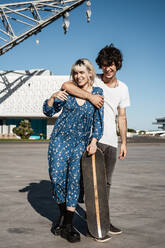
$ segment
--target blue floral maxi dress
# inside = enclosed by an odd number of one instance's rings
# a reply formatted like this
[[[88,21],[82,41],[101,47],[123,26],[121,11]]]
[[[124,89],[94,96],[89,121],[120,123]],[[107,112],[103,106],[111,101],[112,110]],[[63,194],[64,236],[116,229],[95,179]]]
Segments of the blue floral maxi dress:
[[[89,101],[85,101],[85,102],[81,107],[77,102],[76,98],[74,96],[68,95],[67,100],[63,101],[56,98],[52,107],[48,107],[48,100],[44,101],[43,110],[44,114],[50,117],[52,116],[63,108],[62,112],[56,121],[51,135],[48,152],[49,171],[49,175],[53,186],[53,199],[55,199],[58,204],[66,202],[66,206],[71,207],[76,207],[78,200],[80,188],[80,163],[81,157],[86,148],[89,143],[90,138],[95,138],[98,140],[100,139],[103,133],[103,107],[100,109],[96,109]],[[98,94],[103,95],[102,89],[98,87],[93,87],[92,94]]]

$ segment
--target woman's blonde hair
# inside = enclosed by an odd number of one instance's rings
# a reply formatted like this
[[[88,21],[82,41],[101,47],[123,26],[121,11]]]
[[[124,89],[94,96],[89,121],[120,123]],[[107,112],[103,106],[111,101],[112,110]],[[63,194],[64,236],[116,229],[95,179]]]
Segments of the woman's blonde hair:
[[[94,82],[94,80],[96,75],[95,70],[93,66],[89,60],[85,58],[84,58],[77,60],[73,65],[71,71],[70,76],[74,83],[76,83],[74,77],[74,73],[78,67],[85,66],[85,69],[86,67],[88,73],[90,73],[89,78],[89,82],[92,86]]]

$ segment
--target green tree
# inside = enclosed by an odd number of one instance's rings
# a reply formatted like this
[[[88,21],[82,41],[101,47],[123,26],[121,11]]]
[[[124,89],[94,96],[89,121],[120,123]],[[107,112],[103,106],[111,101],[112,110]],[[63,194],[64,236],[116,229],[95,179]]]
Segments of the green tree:
[[[145,135],[146,133],[146,131],[144,130],[140,130],[139,133],[139,135]]]
[[[18,127],[13,128],[13,133],[14,133],[18,136],[22,138],[20,139],[29,139],[30,135],[33,134],[33,129],[31,127],[31,122],[30,124],[29,120],[22,120],[19,125]]]
[[[136,130],[129,128],[128,127],[127,132],[133,133],[136,133]],[[121,131],[117,130],[117,136],[120,136],[120,132]]]
[[[133,128],[128,128],[127,131],[131,133],[136,133],[136,130],[132,129]]]

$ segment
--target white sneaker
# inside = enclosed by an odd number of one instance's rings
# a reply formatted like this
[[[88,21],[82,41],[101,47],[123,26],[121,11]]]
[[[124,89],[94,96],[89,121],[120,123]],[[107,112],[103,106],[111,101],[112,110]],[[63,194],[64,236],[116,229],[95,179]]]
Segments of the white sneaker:
[[[120,229],[116,227],[111,224],[110,225],[110,229],[108,233],[113,235],[116,234],[121,234],[122,233],[122,229],[121,231]]]
[[[113,237],[107,234],[105,237],[101,238],[94,238],[95,241],[102,243],[109,241],[109,240]]]

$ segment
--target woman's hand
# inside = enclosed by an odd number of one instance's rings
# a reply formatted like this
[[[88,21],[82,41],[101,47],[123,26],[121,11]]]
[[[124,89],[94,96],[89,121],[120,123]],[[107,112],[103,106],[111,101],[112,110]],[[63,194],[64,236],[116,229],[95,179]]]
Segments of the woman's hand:
[[[55,99],[56,98],[62,100],[62,101],[67,100],[68,94],[66,91],[66,90],[62,91],[59,91],[54,93],[51,97],[51,98]]]
[[[68,92],[67,94],[66,90],[62,91],[60,91],[53,93],[53,94],[48,101],[48,105],[51,107],[52,107],[54,102],[55,98],[62,100],[62,101],[67,100]]]
[[[91,142],[87,147],[87,149],[88,155],[92,155],[92,154],[96,153],[97,149],[97,144],[96,143],[97,141],[94,137]]]

